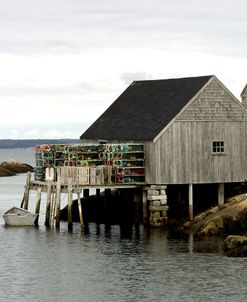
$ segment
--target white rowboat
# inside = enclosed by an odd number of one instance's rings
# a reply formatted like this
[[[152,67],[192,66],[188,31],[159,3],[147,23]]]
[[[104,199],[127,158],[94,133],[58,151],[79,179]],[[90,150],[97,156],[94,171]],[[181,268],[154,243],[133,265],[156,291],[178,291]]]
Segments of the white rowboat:
[[[7,211],[3,214],[3,217],[5,221],[6,225],[17,226],[25,226],[34,225],[37,218],[38,214],[33,214],[26,210],[21,208],[15,207],[13,207]]]

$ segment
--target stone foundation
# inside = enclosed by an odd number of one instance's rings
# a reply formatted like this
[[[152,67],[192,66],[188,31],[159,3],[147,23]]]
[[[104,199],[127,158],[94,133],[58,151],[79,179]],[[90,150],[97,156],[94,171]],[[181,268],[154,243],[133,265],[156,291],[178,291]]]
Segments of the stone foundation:
[[[146,187],[147,195],[147,204],[149,212],[149,222],[151,226],[159,227],[164,226],[166,225],[167,221],[167,211],[168,211],[166,190],[166,186],[162,185],[151,185],[150,187]]]

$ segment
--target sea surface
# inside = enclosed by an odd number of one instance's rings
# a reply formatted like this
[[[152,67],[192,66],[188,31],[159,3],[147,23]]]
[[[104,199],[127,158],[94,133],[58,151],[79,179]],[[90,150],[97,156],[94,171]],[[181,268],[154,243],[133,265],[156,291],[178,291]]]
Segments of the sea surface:
[[[104,301],[108,302],[129,301],[150,301],[187,302],[195,301],[202,302],[211,301],[218,302],[247,301],[247,258],[227,258],[222,251],[222,241],[214,239],[207,241],[195,241],[192,234],[182,237],[167,231],[159,229],[133,228],[132,232],[127,235],[123,233],[117,225],[107,229],[102,224],[98,229],[94,223],[89,225],[89,232],[82,231],[79,224],[74,224],[72,233],[68,232],[66,223],[62,223],[59,232],[53,228],[47,229],[44,225],[44,199],[41,205],[41,215],[39,227],[6,227],[1,214],[13,205],[19,206],[23,195],[25,180],[25,174],[16,176],[0,178],[0,301],[29,302],[42,301]],[[34,165],[33,149],[24,149],[6,150],[0,149],[0,162],[11,159],[19,160]],[[31,194],[30,210],[34,209],[35,203],[35,194]]]

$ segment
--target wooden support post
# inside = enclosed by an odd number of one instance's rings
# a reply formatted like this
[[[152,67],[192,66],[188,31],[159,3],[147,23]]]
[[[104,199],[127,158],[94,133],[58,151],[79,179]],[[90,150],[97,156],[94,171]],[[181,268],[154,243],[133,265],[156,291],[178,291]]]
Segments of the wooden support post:
[[[96,222],[98,229],[102,218],[101,215],[102,211],[101,210],[101,198],[100,189],[96,189],[96,210],[95,208],[96,212]]]
[[[73,198],[73,194],[72,189],[73,191],[72,184],[72,177],[69,177],[68,180],[68,229],[71,230],[72,230],[73,223],[72,222],[72,210]]]
[[[141,198],[139,190],[135,190],[134,195],[134,221],[135,227],[139,227],[140,221],[140,208]]]
[[[147,191],[145,190],[144,189],[142,195],[143,211],[143,224],[146,225],[148,224],[148,208],[147,195]]]
[[[189,184],[189,220],[192,221],[193,221],[193,184]]]
[[[96,189],[96,195],[97,199],[100,199],[100,189]]]
[[[51,202],[52,186],[52,185],[51,181],[47,181],[47,194],[46,211],[45,224],[46,226],[50,226],[50,218]]]
[[[223,206],[224,204],[224,183],[219,183],[218,186],[218,204],[219,206]]]
[[[104,202],[104,221],[105,225],[109,225],[110,224],[110,220],[109,205],[111,198],[111,189],[105,189]]]
[[[29,172],[31,171],[27,172],[26,182],[24,194],[23,199],[21,204],[21,208],[23,208],[27,210],[28,210],[29,200],[30,185],[31,177],[31,172]]]
[[[37,193],[37,197],[35,210],[35,214],[38,214],[37,218],[35,222],[35,225],[38,225],[39,215],[40,210],[41,198],[41,187],[39,187]]]
[[[61,178],[59,175],[57,178],[56,195],[56,221],[55,225],[56,223],[56,225],[57,230],[60,226],[60,211],[61,195]]]
[[[89,189],[83,189],[83,196],[84,198],[88,198],[89,196]]]
[[[78,206],[79,216],[81,226],[84,226],[83,217],[82,209],[82,205],[80,195],[80,193],[77,193],[78,202]]]
[[[51,201],[50,219],[50,220],[53,225],[55,217],[56,203],[56,184],[52,186]]]

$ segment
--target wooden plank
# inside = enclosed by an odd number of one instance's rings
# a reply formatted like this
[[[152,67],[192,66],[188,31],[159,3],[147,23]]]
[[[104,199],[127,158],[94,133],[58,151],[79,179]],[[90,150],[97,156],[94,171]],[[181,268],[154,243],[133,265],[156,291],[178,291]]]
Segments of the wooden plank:
[[[78,201],[78,205],[79,217],[81,226],[84,226],[83,218],[82,207],[80,195],[80,193],[78,193],[77,196]]]
[[[72,210],[73,198],[73,194],[72,190],[73,192],[72,181],[72,177],[70,177],[72,176],[68,177],[68,229],[71,230],[72,230],[73,223],[72,218]]]
[[[31,172],[29,172],[31,171],[27,172],[26,182],[24,194],[23,199],[21,205],[21,207],[27,210],[28,210],[29,200],[30,187],[31,177]]]
[[[60,211],[61,195],[61,179],[60,175],[57,179],[56,192],[56,213],[55,217],[56,223],[55,221],[56,227],[57,228],[61,227],[60,226]]]
[[[35,214],[38,214],[37,218],[35,222],[36,225],[38,225],[39,215],[40,211],[41,197],[42,191],[41,193],[41,188],[39,188],[37,192],[37,197],[36,201]]]
[[[47,183],[47,195],[46,208],[45,225],[49,227],[50,225],[50,218],[51,202],[52,187],[52,183],[53,182],[49,181]]]
[[[52,186],[51,201],[51,205],[50,216],[50,220],[53,225],[55,217],[56,205],[56,185],[54,185]]]
[[[90,182],[90,174],[89,170],[91,170],[87,167],[78,167],[78,173],[79,185],[88,185]]]

